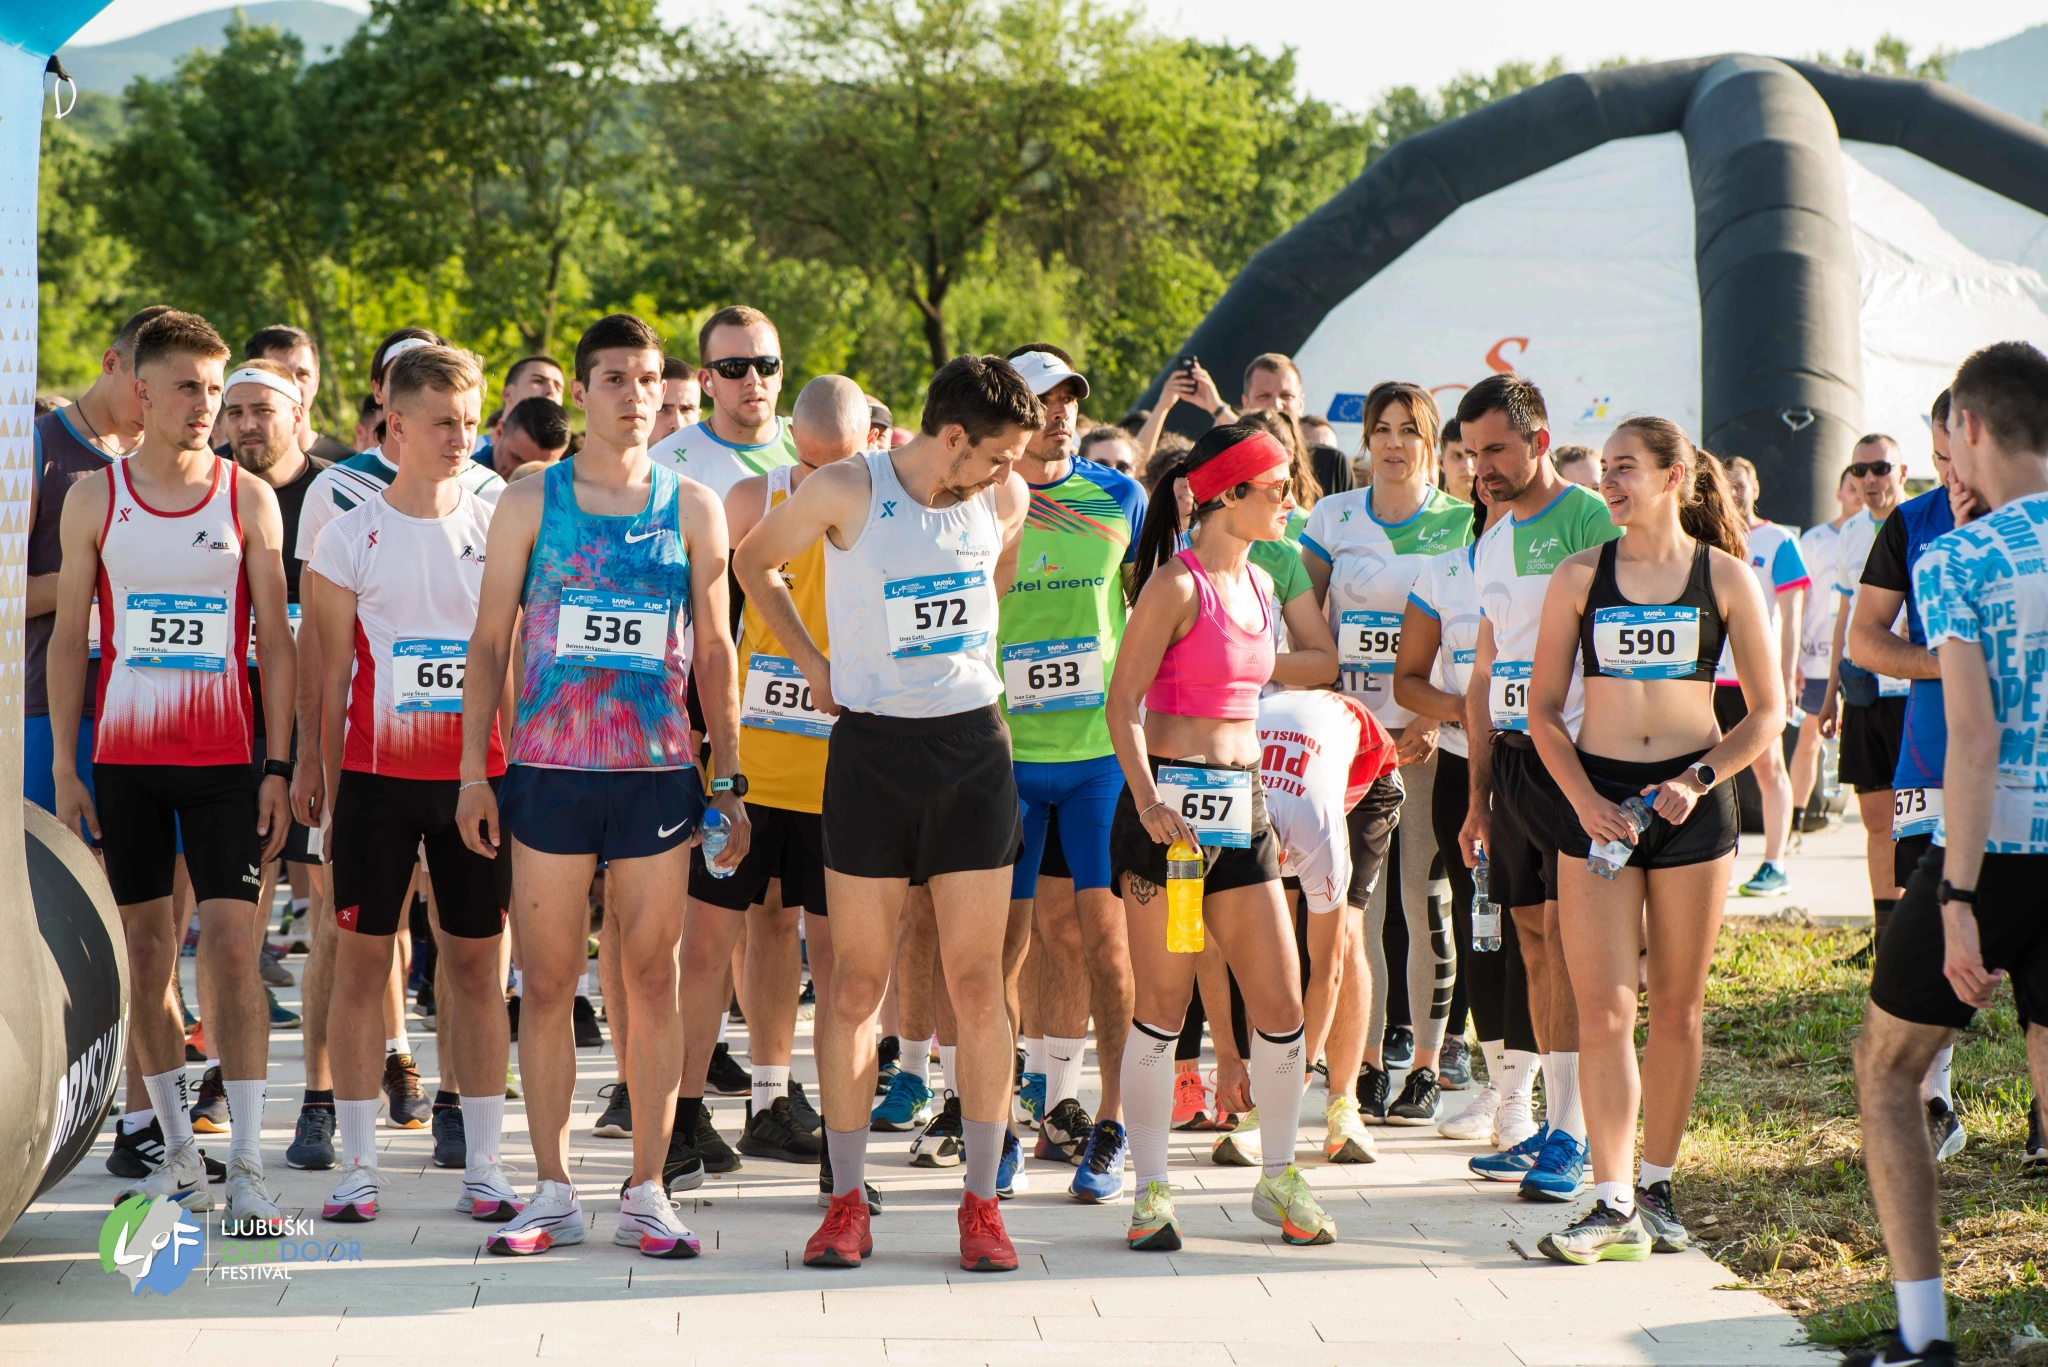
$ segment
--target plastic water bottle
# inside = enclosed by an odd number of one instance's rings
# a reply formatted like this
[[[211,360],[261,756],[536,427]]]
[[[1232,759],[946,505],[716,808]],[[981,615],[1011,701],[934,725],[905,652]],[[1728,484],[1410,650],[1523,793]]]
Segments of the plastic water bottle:
[[[711,861],[725,851],[730,837],[730,824],[716,808],[706,807],[701,822],[702,835],[701,848],[708,872],[715,878],[731,877],[737,869],[721,870]]]
[[[1202,913],[1204,874],[1204,859],[1200,847],[1178,839],[1168,850],[1166,889],[1168,915],[1167,948],[1170,953],[1200,953],[1206,944]]]
[[[1588,857],[1588,869],[1603,878],[1613,881],[1632,856],[1634,846],[1631,840],[1619,840],[1592,847]],[[1648,828],[1651,818],[1651,812],[1641,795],[1630,798],[1621,808],[1631,825],[1631,835],[1638,835]]]
[[[1471,913],[1472,935],[1472,949],[1477,952],[1498,952],[1501,947],[1501,910],[1498,905],[1491,902],[1489,892],[1489,864],[1486,856],[1482,852],[1472,872],[1474,889]]]

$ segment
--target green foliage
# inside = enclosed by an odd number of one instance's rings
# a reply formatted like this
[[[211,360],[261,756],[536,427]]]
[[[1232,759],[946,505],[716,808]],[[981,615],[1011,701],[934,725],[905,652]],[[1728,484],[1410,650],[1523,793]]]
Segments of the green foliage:
[[[1849,69],[1893,76],[1945,81],[1956,53],[1953,49],[1938,47],[1917,62],[1912,59],[1912,49],[1907,40],[1887,32],[1878,38],[1869,54],[1855,48],[1846,49],[1838,55],[1824,52],[1814,54],[1813,60]]]
[[[81,393],[99,372],[106,343],[138,304],[130,281],[133,254],[127,242],[111,233],[101,213],[96,154],[69,122],[45,118],[42,128],[38,201],[39,385],[45,392]]]

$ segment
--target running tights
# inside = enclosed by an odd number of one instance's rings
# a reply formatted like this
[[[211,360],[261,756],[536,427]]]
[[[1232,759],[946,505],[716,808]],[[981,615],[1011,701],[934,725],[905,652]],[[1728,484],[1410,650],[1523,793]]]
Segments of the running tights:
[[[1369,969],[1375,989],[1366,1038],[1368,1045],[1385,1037],[1389,972],[1383,941],[1385,923],[1392,908],[1405,919],[1409,942],[1405,973],[1411,1021],[1417,1049],[1437,1050],[1444,1040],[1457,962],[1447,910],[1449,889],[1436,866],[1438,839],[1431,820],[1424,815],[1432,811],[1439,757],[1400,770],[1406,794],[1401,821],[1389,850],[1388,869],[1375,887],[1366,910],[1365,938]]]

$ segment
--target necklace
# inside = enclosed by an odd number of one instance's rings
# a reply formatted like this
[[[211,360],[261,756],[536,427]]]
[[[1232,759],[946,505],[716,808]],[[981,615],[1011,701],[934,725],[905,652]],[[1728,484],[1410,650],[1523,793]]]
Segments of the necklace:
[[[86,413],[82,401],[70,405],[78,417],[87,427],[91,434],[93,447],[110,456],[118,456],[120,453],[111,449],[107,440],[98,430]]]

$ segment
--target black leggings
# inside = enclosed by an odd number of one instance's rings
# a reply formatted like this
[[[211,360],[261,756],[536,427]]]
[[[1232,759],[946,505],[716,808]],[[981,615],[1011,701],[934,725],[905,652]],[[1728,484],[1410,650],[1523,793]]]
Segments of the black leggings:
[[[1453,921],[1459,969],[1458,990],[1468,1002],[1480,1040],[1504,1039],[1506,1049],[1536,1051],[1527,987],[1527,978],[1512,915],[1502,914],[1502,946],[1498,952],[1473,952],[1471,910],[1474,887],[1472,873],[1460,857],[1445,856],[1444,862],[1453,893]],[[1440,850],[1457,852],[1459,835],[1468,811],[1469,762],[1462,757],[1440,752],[1431,815]]]

